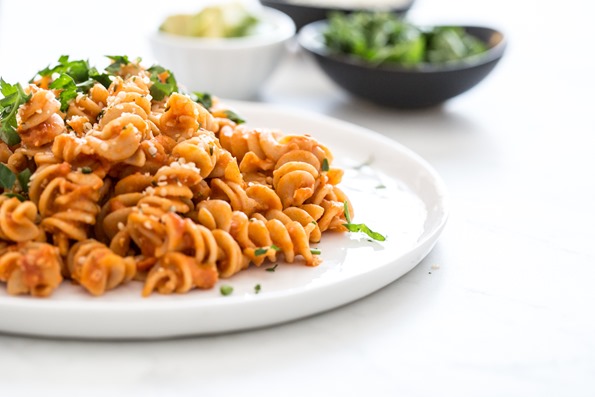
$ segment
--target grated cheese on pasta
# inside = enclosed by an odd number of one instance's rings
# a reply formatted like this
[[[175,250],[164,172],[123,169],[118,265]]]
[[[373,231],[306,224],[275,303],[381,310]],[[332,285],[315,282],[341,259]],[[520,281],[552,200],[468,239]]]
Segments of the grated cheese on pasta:
[[[100,296],[126,283],[142,282],[142,295],[183,293],[212,288],[220,279],[229,278],[249,267],[274,262],[300,262],[307,266],[316,266],[320,261],[317,250],[310,250],[310,244],[319,242],[325,230],[346,231],[345,205],[351,211],[348,199],[338,186],[343,171],[327,167],[334,160],[330,149],[308,135],[285,135],[278,131],[250,128],[229,118],[231,109],[214,97],[212,105],[206,108],[186,94],[173,90],[157,100],[152,89],[158,80],[164,86],[170,73],[159,69],[158,73],[124,57],[114,57],[107,88],[97,81],[65,101],[62,89],[51,89],[53,75],[38,76],[24,89],[27,99],[18,108],[16,131],[21,141],[15,144],[0,143],[3,168],[15,176],[12,188],[4,187],[0,196],[0,284],[5,286],[9,294],[28,294],[41,297],[49,296],[67,278],[92,295]],[[27,177],[26,190],[17,182]]]

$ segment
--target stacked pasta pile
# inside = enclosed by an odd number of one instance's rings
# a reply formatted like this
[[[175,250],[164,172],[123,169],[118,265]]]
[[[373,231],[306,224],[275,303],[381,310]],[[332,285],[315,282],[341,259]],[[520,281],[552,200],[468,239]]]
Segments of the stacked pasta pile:
[[[63,57],[58,67],[43,70],[25,89],[2,82],[4,106],[0,150],[2,190],[0,197],[0,278],[10,294],[50,295],[64,279],[70,279],[95,296],[135,279],[144,282],[143,296],[153,293],[184,293],[194,288],[212,288],[219,278],[227,278],[250,266],[280,260],[293,263],[297,258],[310,267],[320,262],[310,246],[327,230],[344,231],[349,200],[338,187],[343,171],[331,167],[332,155],[326,147],[308,135],[283,135],[277,131],[248,128],[216,99],[179,93],[172,74],[160,67],[145,69],[139,62],[116,56],[103,74],[89,68],[84,79],[74,73],[76,64]],[[13,136],[9,135],[11,108],[16,118]]]

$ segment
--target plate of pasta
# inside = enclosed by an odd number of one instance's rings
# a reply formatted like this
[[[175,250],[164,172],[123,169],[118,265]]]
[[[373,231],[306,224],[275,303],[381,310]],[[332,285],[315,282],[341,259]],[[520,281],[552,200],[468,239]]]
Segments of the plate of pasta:
[[[0,331],[41,336],[109,339],[155,338],[219,333],[268,326],[313,315],[362,298],[403,276],[431,251],[445,225],[447,214],[445,189],[439,176],[425,161],[405,147],[372,131],[322,115],[260,103],[223,101],[206,93],[181,91],[170,71],[158,65],[147,68],[126,56],[109,56],[110,64],[101,72],[84,61],[62,56],[56,65],[40,70],[26,86],[1,81],[0,122]]]

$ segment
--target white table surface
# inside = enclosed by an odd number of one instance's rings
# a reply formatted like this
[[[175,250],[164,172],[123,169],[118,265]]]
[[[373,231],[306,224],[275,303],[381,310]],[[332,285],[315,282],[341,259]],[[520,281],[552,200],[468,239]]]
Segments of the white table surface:
[[[37,395],[75,396],[297,395],[350,396],[595,396],[595,232],[595,116],[592,18],[595,7],[588,1],[547,2],[529,1],[417,0],[409,17],[423,23],[467,23],[486,24],[502,28],[510,39],[507,53],[492,75],[474,89],[438,108],[419,111],[401,111],[382,108],[349,97],[323,76],[312,60],[298,51],[290,52],[257,100],[283,104],[344,119],[391,137],[422,155],[441,174],[449,190],[451,211],[449,222],[433,252],[412,271],[380,291],[347,306],[306,319],[264,329],[214,336],[155,341],[119,342],[56,340],[0,334],[0,396]],[[0,5],[0,74],[8,81],[22,81],[63,54],[94,59],[103,54],[129,54],[151,59],[145,35],[165,13],[179,5],[175,2],[3,1]],[[300,83],[295,76],[309,76]]]

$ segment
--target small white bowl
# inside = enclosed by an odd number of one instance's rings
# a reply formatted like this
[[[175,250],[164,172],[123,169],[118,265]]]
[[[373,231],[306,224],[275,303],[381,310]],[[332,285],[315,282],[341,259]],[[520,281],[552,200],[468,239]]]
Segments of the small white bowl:
[[[150,37],[151,48],[157,61],[174,73],[179,85],[190,91],[207,92],[218,97],[244,100],[254,98],[271,75],[286,51],[285,43],[295,35],[296,28],[292,19],[282,12],[263,6],[258,16],[263,26],[258,32],[248,36],[235,38],[203,38],[187,37],[156,31]]]

